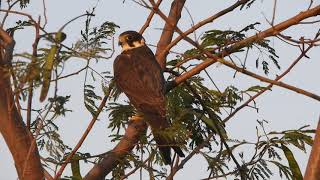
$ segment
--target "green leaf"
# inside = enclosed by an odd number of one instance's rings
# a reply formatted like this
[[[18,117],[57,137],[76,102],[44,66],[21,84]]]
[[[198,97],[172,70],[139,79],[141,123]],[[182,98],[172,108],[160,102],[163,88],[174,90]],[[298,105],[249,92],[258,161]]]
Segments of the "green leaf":
[[[102,100],[102,97],[97,95],[96,94],[94,91],[95,87],[91,85],[87,85],[87,83],[84,87],[84,102],[85,106],[90,113],[94,116],[95,116],[98,108],[95,102],[97,100]]]
[[[215,132],[218,132],[219,131],[225,140],[226,139],[228,138],[227,134],[225,130],[220,124],[218,121],[218,119],[214,120],[215,119],[211,119],[205,116],[202,116],[201,119],[207,126],[210,129]],[[215,121],[217,122],[214,122]]]
[[[51,78],[51,75],[53,67],[55,56],[58,50],[58,47],[55,43],[51,48],[47,56],[46,61],[43,66],[43,82],[41,90],[40,99],[41,102],[43,102],[46,98],[49,90]]]
[[[279,170],[279,174],[282,179],[283,175],[288,179],[292,179],[292,174],[289,168],[286,166],[276,161],[272,161],[272,160],[268,162],[272,163],[277,166]]]
[[[80,171],[80,165],[79,160],[81,159],[79,155],[76,154],[72,157],[71,162],[72,178],[72,180],[81,180],[82,178]]]
[[[20,7],[23,8],[27,7],[27,4],[29,4],[30,0],[19,0],[20,2]]]
[[[293,179],[296,180],[302,180],[303,178],[303,177],[300,170],[299,166],[291,150],[283,144],[281,144],[281,147],[288,161],[290,169],[293,175]]]
[[[131,105],[127,104],[111,103],[110,104],[109,102],[107,111],[111,112],[109,113],[109,117],[110,123],[108,127],[108,128],[112,128],[112,132],[115,129],[119,130],[121,127],[124,128],[126,123],[128,122],[129,117],[133,116],[134,114],[134,109]]]
[[[263,66],[263,70],[266,75],[268,75],[269,71],[269,66],[268,62],[264,61],[262,63]]]
[[[217,30],[212,30],[206,31],[204,35],[201,38],[202,41],[201,46],[204,47],[219,46],[223,46],[230,42],[239,41],[245,38],[245,35],[239,32],[230,30],[224,30],[226,31],[219,30],[215,29]]]
[[[258,92],[267,88],[257,85],[255,86],[253,86],[244,91],[249,92],[247,91],[252,92]]]

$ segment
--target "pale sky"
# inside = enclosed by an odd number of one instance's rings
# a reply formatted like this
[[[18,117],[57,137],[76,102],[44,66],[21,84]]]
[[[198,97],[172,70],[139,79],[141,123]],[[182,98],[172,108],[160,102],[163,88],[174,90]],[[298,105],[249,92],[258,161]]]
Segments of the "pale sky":
[[[254,109],[246,108],[240,111],[227,125],[230,138],[244,139],[255,141],[256,137],[255,127],[257,126],[256,120],[268,120],[267,130],[279,130],[296,129],[307,124],[315,129],[319,115],[319,102],[286,89],[275,87],[272,91],[264,94],[256,100],[259,110],[258,114]],[[71,148],[75,145],[87,126],[91,118],[90,113],[85,110],[83,103],[83,85],[84,73],[61,82],[59,91],[60,95],[71,95],[71,101],[66,106],[73,111],[64,118],[59,119],[55,122],[61,127],[59,131],[65,143]],[[93,19],[93,24],[98,25],[107,20],[115,22],[121,27],[117,32],[116,36],[126,30],[139,30],[148,15],[149,11],[128,0],[124,3],[120,0],[110,0],[108,1],[100,1],[96,10],[96,15]],[[263,30],[269,27],[265,20],[264,16],[270,19],[272,12],[272,1],[257,1],[250,9],[241,11],[237,10],[197,31],[198,36],[209,29],[238,30],[250,23],[261,22],[259,29]],[[312,49],[308,55],[311,59],[303,59],[282,81],[320,95],[319,76],[320,63],[319,58],[320,47]],[[83,13],[96,5],[97,0],[82,0],[80,4],[78,0],[46,0],[48,21],[47,30],[53,32],[60,28],[65,22]],[[103,113],[82,146],[79,151],[97,154],[111,150],[115,144],[110,142],[107,113]],[[232,85],[244,90],[253,85],[265,85],[257,80],[239,73],[233,78],[234,71],[222,65],[214,65],[207,69],[209,73],[222,90],[227,86]],[[215,0],[217,1],[203,0],[194,1],[188,0],[186,5],[195,22],[199,21],[234,3],[236,1]],[[208,174],[206,161],[200,155],[188,162],[183,170],[179,171],[176,176],[176,180],[206,178]],[[282,68],[279,72],[273,65],[269,78],[274,78],[276,74],[280,74],[299,55],[299,51],[284,44],[275,39],[271,39],[279,56],[279,63]],[[308,2],[301,0],[280,0],[278,4],[276,23],[280,22],[297,14],[308,6]],[[0,179],[17,179],[17,177],[12,158],[2,137],[0,138]],[[33,38],[33,31],[27,30],[16,34],[16,52],[30,51]],[[156,18],[144,35],[147,43],[154,44],[158,41],[163,23],[160,18]],[[80,38],[80,31],[83,27],[84,19],[80,19],[65,29],[68,36],[66,43],[70,45]],[[316,30],[315,26],[306,26],[298,28],[291,28],[284,33],[298,39],[303,36],[311,38]],[[108,60],[100,60],[98,64],[92,63],[92,67],[99,72],[111,71],[114,57]],[[25,11],[31,13],[35,19],[43,12],[41,1],[34,1]],[[67,63],[65,73],[74,72],[86,63],[82,60],[76,59]],[[191,24],[190,18],[184,9],[179,26],[182,30],[187,30]],[[303,174],[307,162],[308,154],[298,152],[296,156]],[[255,55],[248,59],[249,68],[255,72]],[[91,164],[81,164],[82,176],[93,166]],[[178,51],[192,46],[186,43],[181,43],[181,45],[173,50]],[[166,13],[171,1],[166,0],[161,7]],[[11,18],[7,21],[7,27],[15,23],[15,19]],[[70,167],[66,168],[64,175],[70,175]],[[139,172],[137,174],[128,179],[139,179]],[[144,172],[144,179],[148,179],[148,174]],[[315,0],[314,4],[318,5],[320,0]],[[96,88],[101,88],[98,80]],[[120,48],[116,47],[116,55]],[[211,88],[211,83],[207,82]]]

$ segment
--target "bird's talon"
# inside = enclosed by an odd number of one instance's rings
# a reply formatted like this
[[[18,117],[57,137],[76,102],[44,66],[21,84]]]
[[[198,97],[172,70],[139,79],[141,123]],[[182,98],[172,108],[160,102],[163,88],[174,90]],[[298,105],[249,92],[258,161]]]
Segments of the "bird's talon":
[[[134,121],[141,120],[142,118],[142,116],[135,116],[137,115],[129,117],[129,120]]]

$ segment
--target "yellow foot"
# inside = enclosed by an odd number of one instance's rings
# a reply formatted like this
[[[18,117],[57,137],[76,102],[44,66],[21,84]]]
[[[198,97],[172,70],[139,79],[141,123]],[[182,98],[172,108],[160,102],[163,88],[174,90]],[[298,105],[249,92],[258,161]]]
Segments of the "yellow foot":
[[[136,115],[129,117],[129,120],[134,121],[138,121],[143,119],[143,116],[141,115]]]

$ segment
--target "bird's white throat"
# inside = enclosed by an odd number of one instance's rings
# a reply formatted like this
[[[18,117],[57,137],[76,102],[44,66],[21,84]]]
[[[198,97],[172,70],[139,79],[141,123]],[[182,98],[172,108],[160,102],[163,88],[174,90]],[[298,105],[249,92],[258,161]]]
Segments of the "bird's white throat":
[[[145,40],[143,39],[139,41],[134,41],[133,44],[133,46],[131,46],[127,43],[123,43],[122,46],[122,52],[125,51],[140,47],[145,45]]]

